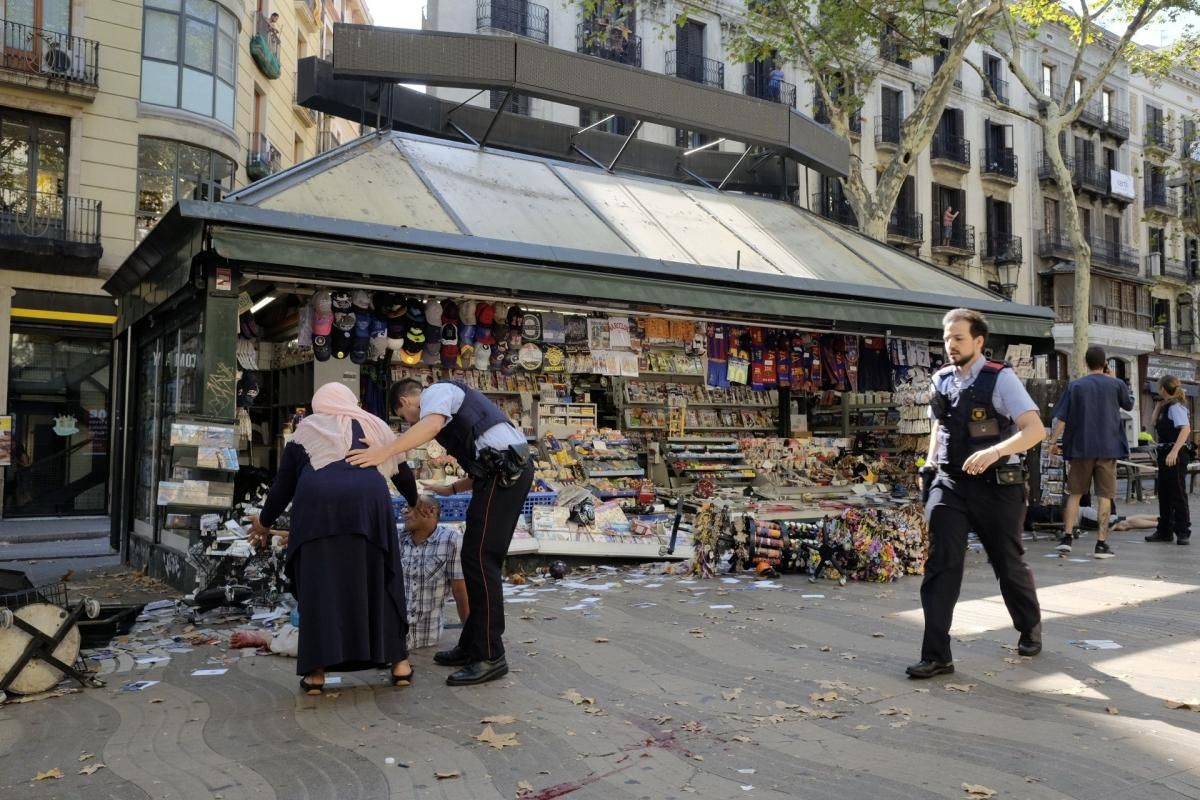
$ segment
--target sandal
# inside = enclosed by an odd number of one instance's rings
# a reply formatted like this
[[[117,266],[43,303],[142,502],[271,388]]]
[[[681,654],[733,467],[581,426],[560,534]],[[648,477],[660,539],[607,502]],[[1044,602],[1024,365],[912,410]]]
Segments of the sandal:
[[[408,672],[402,675],[391,674],[391,682],[393,687],[406,687],[411,686],[415,669],[410,666],[410,668]]]
[[[324,682],[318,684],[310,683],[305,676],[300,681],[300,687],[308,696],[319,696],[323,694],[324,688]]]

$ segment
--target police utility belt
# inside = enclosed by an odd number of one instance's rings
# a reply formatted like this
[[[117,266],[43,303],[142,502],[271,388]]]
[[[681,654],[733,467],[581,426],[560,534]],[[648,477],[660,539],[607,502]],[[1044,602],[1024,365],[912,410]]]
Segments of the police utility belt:
[[[473,479],[486,480],[495,477],[500,488],[509,488],[516,484],[530,464],[531,458],[530,447],[526,444],[511,445],[503,450],[487,447],[480,449],[474,467],[468,472]]]

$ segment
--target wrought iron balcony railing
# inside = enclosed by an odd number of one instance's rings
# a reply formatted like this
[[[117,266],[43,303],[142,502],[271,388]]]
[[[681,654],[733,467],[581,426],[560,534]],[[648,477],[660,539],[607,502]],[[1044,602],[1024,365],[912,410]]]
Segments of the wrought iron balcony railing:
[[[893,211],[889,219],[887,231],[889,238],[915,243],[922,242],[924,238],[923,231],[923,215],[918,212]]]
[[[1008,82],[996,76],[988,76],[987,81],[998,100],[1002,103],[1008,103]],[[985,97],[989,99],[992,97],[985,91]]]
[[[642,39],[623,25],[604,24],[598,20],[593,19],[582,22],[578,25],[576,42],[577,52],[636,67],[642,67]]]
[[[796,86],[780,79],[773,79],[768,76],[763,77],[755,74],[745,74],[743,78],[743,91],[746,95],[782,104],[792,108],[796,108]]]
[[[961,253],[967,255],[973,255],[976,247],[974,225],[956,223],[949,226],[943,226],[940,216],[933,222],[932,229],[933,236],[931,242],[932,248],[936,251],[949,251]]]
[[[902,119],[898,117],[887,115],[880,115],[875,117],[875,145],[886,145],[897,146],[900,142]]]
[[[477,31],[502,31],[529,38],[544,44],[549,44],[549,11],[547,7],[519,0],[480,0],[477,5]]]
[[[53,32],[5,20],[3,24],[4,45],[2,63],[4,69],[62,81],[69,84],[97,87],[99,80],[99,42],[61,33]]]
[[[1177,280],[1186,281],[1192,277],[1184,261],[1167,258],[1163,253],[1150,253],[1146,258],[1147,275],[1151,277],[1164,277],[1173,278]]]
[[[666,52],[666,74],[718,88],[724,89],[724,63],[716,60],[693,54],[681,53],[676,50]]]
[[[269,140],[265,134],[251,132],[246,164],[246,171],[251,180],[258,180],[276,173],[281,170],[281,156],[279,151]]]
[[[1015,182],[1018,178],[1018,157],[1011,148],[985,148],[980,166],[980,170],[982,175],[1005,179]]]
[[[0,188],[0,239],[25,238],[95,245],[100,245],[101,205],[99,201],[53,193],[38,193],[8,188]]]
[[[983,259],[999,264],[1021,263],[1023,259],[1023,245],[1021,237],[1010,233],[993,233],[989,232],[986,236],[982,254]]]
[[[946,162],[969,170],[971,148],[969,140],[960,136],[935,134],[931,142],[930,155],[932,161]]]
[[[1155,150],[1164,153],[1169,153],[1171,149],[1171,144],[1169,132],[1166,125],[1163,121],[1159,120],[1160,121],[1148,123],[1146,127],[1143,147],[1147,150]]]
[[[1151,175],[1146,175],[1144,181],[1143,205],[1147,212],[1155,212],[1174,216],[1179,213],[1179,206],[1163,178],[1157,181],[1153,180]]]
[[[1108,118],[1104,121],[1103,128],[1104,132],[1114,138],[1122,140],[1127,140],[1130,134],[1129,121],[1129,116],[1128,112],[1110,108],[1108,112]]]
[[[858,223],[852,208],[844,197],[832,193],[822,192],[817,192],[812,195],[810,209],[821,216],[843,225],[857,228]]]

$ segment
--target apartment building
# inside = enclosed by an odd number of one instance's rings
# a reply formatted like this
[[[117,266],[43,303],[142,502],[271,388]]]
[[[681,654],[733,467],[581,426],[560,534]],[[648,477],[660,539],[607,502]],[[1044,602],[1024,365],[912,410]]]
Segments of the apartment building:
[[[0,0],[5,45],[0,66],[0,424],[12,427],[12,465],[4,466],[3,516],[104,514],[107,508],[110,328],[116,312],[101,286],[150,228],[181,197],[214,198],[358,135],[357,125],[325,118],[295,104],[296,60],[329,49],[334,21],[371,22],[363,0]]]
[[[1200,158],[1196,121],[1200,76],[1179,73],[1157,83],[1131,74],[1122,63],[1064,140],[1075,195],[1093,251],[1092,336],[1112,352],[1116,371],[1137,383],[1163,370],[1147,363],[1197,353],[1198,231],[1180,216],[1189,197],[1179,185],[1183,159]],[[1020,301],[1054,307],[1059,321],[1054,331],[1060,357],[1048,366],[1052,375],[1064,375],[1071,350],[1074,264],[1037,126],[990,100],[992,93],[1016,109],[1034,109],[1032,98],[1012,76],[1006,59],[1013,48],[973,44],[967,56],[981,71],[963,65],[931,145],[914,163],[888,225],[888,240],[897,247]],[[821,121],[824,113],[810,78],[795,63],[733,63],[725,46],[746,4],[627,3],[617,12],[585,19],[578,4],[539,4],[517,0],[429,0],[424,21],[425,29],[519,36],[788,105]],[[876,53],[883,67],[855,126],[854,152],[861,158],[868,185],[899,143],[901,123],[927,89],[941,56],[908,61],[884,41]],[[1048,27],[1024,47],[1026,73],[1050,87],[1073,86],[1097,69],[1108,52],[1105,39],[1091,47],[1077,75],[1068,74],[1075,54],[1065,33]],[[837,182],[808,171],[798,203],[849,226],[856,223]],[[508,99],[508,111],[584,126],[604,118],[592,111],[519,97]],[[647,125],[638,137],[691,148],[706,142],[699,134]],[[430,90],[444,98],[498,107],[503,94],[441,88]],[[627,132],[632,122],[616,118],[604,125],[614,132]],[[1170,362],[1178,375],[1187,372],[1181,363]],[[687,10],[687,21],[677,27],[677,15]]]

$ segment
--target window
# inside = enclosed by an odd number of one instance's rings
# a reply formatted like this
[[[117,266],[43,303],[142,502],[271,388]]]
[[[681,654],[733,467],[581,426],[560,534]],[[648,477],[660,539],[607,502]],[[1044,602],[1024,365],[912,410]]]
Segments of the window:
[[[231,189],[236,171],[236,164],[220,154],[206,149],[171,140],[139,136],[136,236],[138,241],[145,237],[159,218],[181,198],[218,199],[220,193]]]
[[[1113,92],[1110,90],[1103,90],[1101,97],[1102,105],[1102,119],[1106,123],[1111,121],[1111,113],[1113,106]]]
[[[51,199],[65,195],[70,133],[70,119],[0,108],[0,201],[14,207],[19,203],[13,195],[31,193],[38,198],[38,207],[46,205],[61,209],[61,203]]]
[[[1049,96],[1054,94],[1056,72],[1056,68],[1052,65],[1042,64],[1042,82],[1041,89],[1043,93]]]
[[[1082,78],[1076,77],[1073,82],[1073,101],[1078,102],[1083,93],[1083,87],[1084,83]]]
[[[145,0],[143,35],[141,99],[145,103],[176,108],[213,118],[232,129],[234,122],[238,23],[235,17],[211,0]]]

